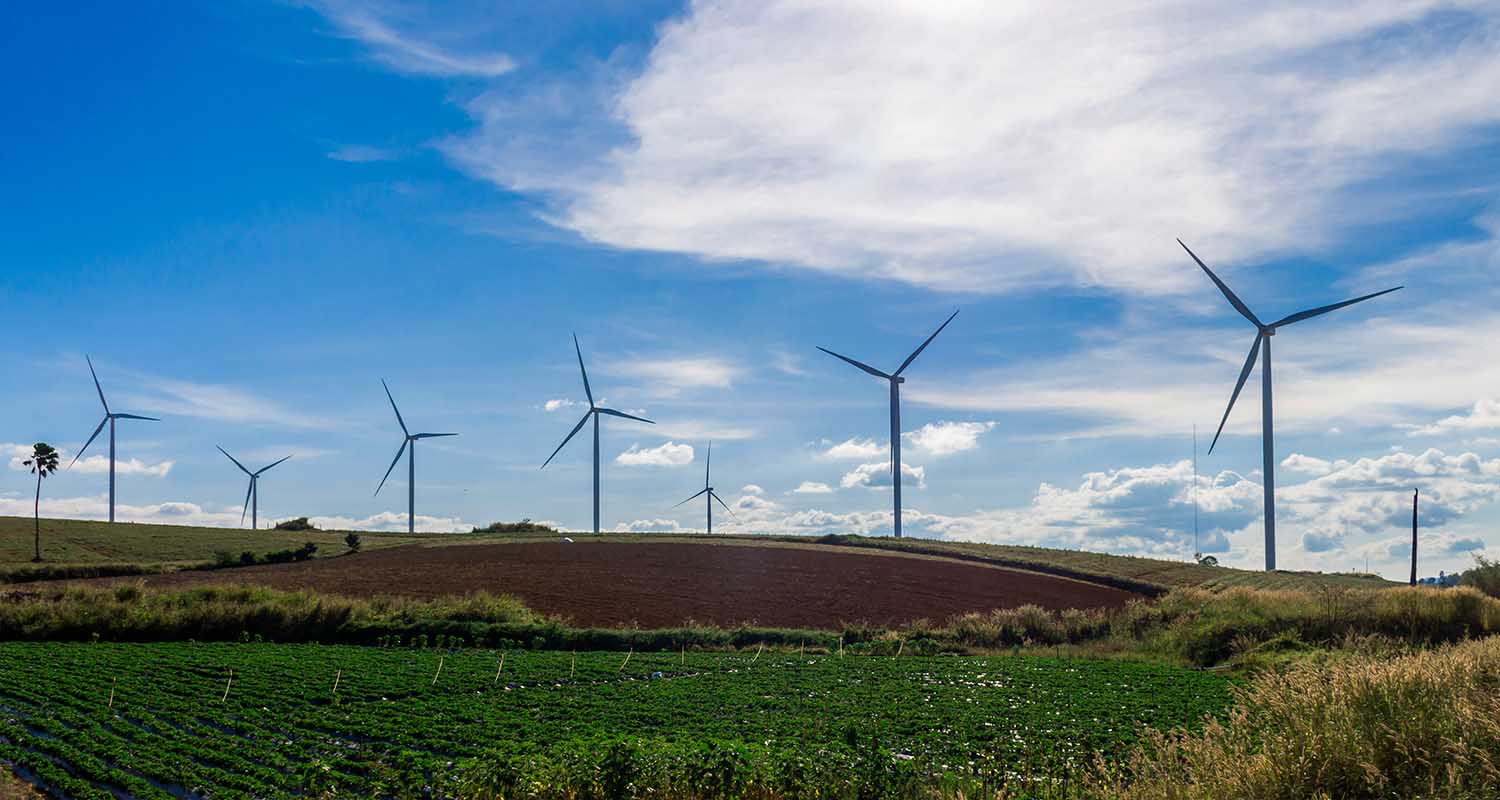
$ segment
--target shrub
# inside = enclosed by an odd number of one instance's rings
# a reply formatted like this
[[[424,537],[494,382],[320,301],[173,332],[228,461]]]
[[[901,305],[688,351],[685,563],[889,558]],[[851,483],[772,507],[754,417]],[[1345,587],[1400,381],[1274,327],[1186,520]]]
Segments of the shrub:
[[[308,517],[300,517],[278,523],[275,526],[274,530],[297,531],[302,531],[317,530],[317,528],[310,523]]]
[[[361,539],[358,533],[350,532],[345,535],[344,541],[347,548],[350,552],[358,552],[361,546]]]
[[[1475,555],[1476,566],[1462,573],[1459,580],[1460,585],[1472,587],[1492,597],[1500,598],[1500,560],[1490,560],[1481,555]]]
[[[1389,659],[1348,659],[1281,672],[1265,671],[1244,688],[1226,721],[1211,720],[1200,734],[1149,732],[1141,746],[1116,766],[1098,765],[1097,796],[1124,800],[1327,797],[1500,797],[1500,764],[1493,755],[1500,751],[1500,637]]]
[[[495,522],[483,527],[476,527],[472,529],[473,533],[553,533],[557,531],[552,527],[544,524],[532,522],[530,518],[524,518],[520,521],[511,523],[501,522]]]

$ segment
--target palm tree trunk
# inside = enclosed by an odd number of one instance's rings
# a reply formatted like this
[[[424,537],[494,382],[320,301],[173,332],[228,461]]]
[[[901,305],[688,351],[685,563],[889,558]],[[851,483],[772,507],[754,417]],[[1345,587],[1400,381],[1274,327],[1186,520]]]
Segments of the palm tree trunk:
[[[33,562],[41,562],[40,549],[39,516],[39,499],[42,476],[39,471],[37,479],[37,485],[34,503],[34,539],[35,553]]]

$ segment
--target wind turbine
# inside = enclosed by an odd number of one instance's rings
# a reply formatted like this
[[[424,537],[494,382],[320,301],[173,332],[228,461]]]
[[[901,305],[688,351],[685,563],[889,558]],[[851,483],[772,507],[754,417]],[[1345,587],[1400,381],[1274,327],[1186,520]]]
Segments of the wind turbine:
[[[111,412],[101,388],[90,359],[86,354],[86,359],[105,413],[104,418],[88,440],[75,456],[69,467],[76,463],[90,444],[96,439],[107,423],[109,427],[109,490],[108,519],[111,523],[115,521],[116,446],[115,423],[116,419],[131,419],[151,421],[158,421],[160,419],[130,414]]]
[[[452,436],[458,435],[454,433],[422,433],[412,434],[408,430],[385,381],[381,381],[405,437],[402,444],[375,493],[377,495],[405,451],[408,456],[408,471],[409,533],[414,533],[415,517],[414,489],[415,483],[415,469],[414,462],[416,442],[421,439]]]
[[[260,475],[289,459],[290,455],[279,460],[259,470],[252,472],[221,447],[215,446],[242,471],[250,478],[244,511],[242,509],[242,524],[244,520],[246,509],[250,513],[252,524],[252,529],[258,529],[258,479]]]
[[[1271,339],[1279,328],[1405,288],[1400,286],[1333,304],[1317,307],[1292,314],[1272,323],[1263,323],[1179,238],[1179,243],[1208,276],[1235,309],[1258,329],[1256,336],[1208,452],[1212,453],[1230,413],[1259,356],[1263,356],[1261,381],[1262,387],[1262,438],[1263,452],[1265,551],[1266,571],[1275,570],[1275,514],[1274,501],[1275,471],[1273,422]]]
[[[593,397],[576,335],[575,333],[573,337],[585,391],[589,402],[589,409],[574,428],[541,467],[543,470],[557,454],[583,427],[592,417],[593,421],[593,527],[595,535],[600,532],[600,454],[599,421],[600,415],[608,415],[653,424],[653,421],[632,415],[613,409],[597,406]]]
[[[712,534],[712,523],[713,519],[712,502],[717,501],[734,518],[732,510],[718,495],[710,483],[711,449],[711,440],[707,449],[705,469],[705,488],[672,507],[676,508],[702,495],[706,495],[707,523],[706,530],[708,534]]]
[[[886,379],[890,387],[890,416],[891,468],[893,484],[894,510],[893,524],[894,535],[897,539],[902,537],[901,472],[900,449],[901,432],[900,424],[899,387],[906,380],[900,375],[952,320],[958,314],[957,310],[914,351],[908,356],[894,373],[888,374],[863,363],[839,354],[820,346],[817,349],[848,363],[876,377]]]

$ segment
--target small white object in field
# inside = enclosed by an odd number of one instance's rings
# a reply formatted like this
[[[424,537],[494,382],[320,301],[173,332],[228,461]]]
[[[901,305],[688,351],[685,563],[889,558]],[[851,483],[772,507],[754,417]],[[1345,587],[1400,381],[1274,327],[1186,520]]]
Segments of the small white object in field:
[[[563,542],[568,543],[573,543],[572,539],[568,537],[563,537]]]

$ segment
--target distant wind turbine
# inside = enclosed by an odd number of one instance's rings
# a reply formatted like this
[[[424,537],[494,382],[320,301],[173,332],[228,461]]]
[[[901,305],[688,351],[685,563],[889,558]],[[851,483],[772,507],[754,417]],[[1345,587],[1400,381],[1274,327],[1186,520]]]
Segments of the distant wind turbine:
[[[415,475],[414,459],[416,442],[421,439],[452,436],[458,435],[454,433],[420,433],[412,434],[408,430],[385,381],[381,381],[405,437],[402,444],[375,493],[378,494],[404,452],[408,454],[408,472],[409,532],[414,534],[415,524],[415,503],[414,499]]]
[[[608,415],[653,424],[653,421],[632,415],[613,409],[597,406],[593,397],[576,335],[573,336],[576,352],[589,407],[583,417],[540,468],[544,469],[570,440],[593,418],[593,529],[595,534],[600,533],[600,454],[599,421],[600,415]]]
[[[711,440],[707,447],[705,470],[705,488],[672,507],[676,508],[700,496],[706,496],[705,501],[707,513],[706,533],[711,534],[713,517],[712,506],[713,501],[717,501],[733,519],[734,516],[730,508],[717,494],[710,482],[711,448]]]
[[[90,359],[86,357],[94,383],[105,412],[104,418],[88,440],[75,456],[69,467],[73,466],[103,429],[107,423],[109,427],[109,488],[108,519],[110,523],[115,521],[116,448],[115,421],[119,419],[131,419],[151,421],[160,421],[155,418],[123,413],[111,412],[101,388]]]
[[[1271,339],[1279,328],[1405,288],[1400,286],[1337,303],[1297,312],[1272,323],[1263,323],[1179,238],[1179,243],[1218,288],[1234,308],[1257,328],[1256,336],[1208,452],[1212,453],[1230,413],[1259,356],[1263,356],[1262,369],[1262,429],[1264,492],[1265,560],[1267,572],[1275,569],[1275,508],[1274,504],[1275,472],[1273,421]]]
[[[218,449],[242,471],[250,478],[244,510],[243,509],[241,522],[243,523],[246,511],[248,510],[252,523],[252,529],[258,529],[258,478],[265,472],[289,459],[290,455],[279,460],[254,472],[250,471],[240,462],[221,447],[216,445]]]
[[[914,351],[910,354],[894,373],[888,374],[860,362],[819,346],[817,349],[846,362],[876,377],[887,379],[890,387],[890,424],[891,468],[894,504],[893,525],[894,536],[900,539],[902,535],[902,482],[900,452],[901,431],[900,422],[899,387],[906,380],[900,375],[952,320],[958,314],[957,310]]]

